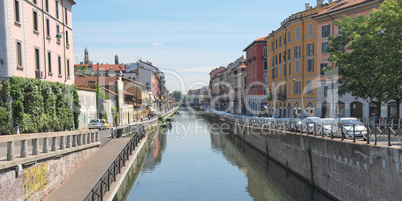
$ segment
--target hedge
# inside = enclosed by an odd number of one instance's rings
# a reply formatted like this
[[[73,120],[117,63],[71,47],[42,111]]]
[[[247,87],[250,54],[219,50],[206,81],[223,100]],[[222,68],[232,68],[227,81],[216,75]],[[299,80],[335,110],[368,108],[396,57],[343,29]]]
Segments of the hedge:
[[[12,129],[10,129],[10,125],[3,122],[10,122],[11,114],[12,114],[14,127],[18,125],[21,133],[30,133],[54,131],[60,131],[69,130],[74,128],[78,128],[78,118],[80,111],[80,106],[77,91],[75,85],[68,85],[56,82],[41,81],[37,79],[17,77],[11,77],[9,81],[3,82],[0,89],[1,96],[0,111],[6,111],[5,115],[0,115],[0,130],[1,134],[8,134],[12,133]],[[11,108],[8,99],[10,95],[12,99]]]

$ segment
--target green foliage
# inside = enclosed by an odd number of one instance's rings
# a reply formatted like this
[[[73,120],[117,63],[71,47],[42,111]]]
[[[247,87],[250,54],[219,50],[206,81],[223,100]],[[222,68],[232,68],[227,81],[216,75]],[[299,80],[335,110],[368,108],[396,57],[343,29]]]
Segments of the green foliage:
[[[172,93],[174,97],[176,102],[180,102],[180,101],[183,96],[181,91],[173,91],[173,93]]]
[[[3,83],[0,82],[0,134],[9,134],[10,132],[10,128],[11,124],[10,119],[11,121],[11,109],[10,105],[8,101],[8,97],[10,96],[10,89],[9,82],[7,81]]]
[[[163,116],[161,115],[159,115],[158,120],[162,122],[163,122]]]
[[[0,86],[1,99],[0,104],[0,112],[1,110],[0,121],[3,123],[0,127],[0,132],[3,134],[10,130],[10,119],[12,112],[13,116],[13,124],[20,127],[20,132],[23,133],[42,132],[53,131],[60,131],[67,130],[78,127],[78,118],[80,111],[80,106],[76,87],[64,84],[42,81],[35,79],[16,77],[11,77],[9,82],[3,82]],[[12,101],[11,108],[7,100],[11,95]],[[3,125],[5,122],[9,122],[7,125]],[[9,88],[8,93],[5,89]]]
[[[395,100],[399,102],[402,96],[402,59],[401,55],[402,51],[402,22],[402,0],[389,0],[382,3],[379,10],[374,9],[369,16],[362,15],[358,15],[353,18],[343,16],[341,20],[333,22],[335,25],[341,28],[341,34],[330,37],[330,46],[329,51],[331,55],[329,60],[336,65],[328,68],[334,72],[335,67],[341,76],[338,81],[340,85],[339,94],[342,95],[346,93],[353,92],[355,97],[362,98],[377,103],[378,107],[384,102]],[[341,47],[346,47],[346,51],[340,51]]]

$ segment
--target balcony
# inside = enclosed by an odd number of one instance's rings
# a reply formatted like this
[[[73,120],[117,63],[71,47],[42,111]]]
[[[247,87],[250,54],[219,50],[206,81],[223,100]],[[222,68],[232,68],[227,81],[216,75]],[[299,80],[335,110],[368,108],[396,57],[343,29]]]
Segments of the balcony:
[[[286,99],[286,94],[278,94],[277,99],[280,100],[285,101]]]

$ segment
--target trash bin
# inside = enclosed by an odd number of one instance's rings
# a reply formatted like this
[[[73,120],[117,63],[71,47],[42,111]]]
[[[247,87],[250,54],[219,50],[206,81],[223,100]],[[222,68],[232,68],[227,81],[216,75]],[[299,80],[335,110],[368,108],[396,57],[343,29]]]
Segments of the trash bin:
[[[121,138],[123,133],[123,129],[121,128],[119,129],[117,129],[117,133],[116,138]]]

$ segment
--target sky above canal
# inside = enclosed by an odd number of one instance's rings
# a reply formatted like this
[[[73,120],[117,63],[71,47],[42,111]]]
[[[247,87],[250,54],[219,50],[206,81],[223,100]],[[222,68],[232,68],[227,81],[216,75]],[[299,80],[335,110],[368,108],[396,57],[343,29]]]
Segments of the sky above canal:
[[[90,60],[95,63],[114,63],[114,56],[118,54],[120,63],[132,63],[140,59],[151,62],[166,74],[166,86],[170,91],[177,90],[185,91],[189,88],[199,88],[203,85],[207,85],[209,81],[209,72],[216,67],[225,66],[245,54],[242,50],[254,40],[268,35],[271,31],[279,28],[281,22],[290,15],[304,9],[307,2],[312,6],[316,6],[316,0],[251,0],[247,1],[233,0],[204,0],[200,1],[180,0],[82,0],[75,0],[77,4],[73,6],[74,56],[76,64],[84,60],[84,48],[88,47]]]

